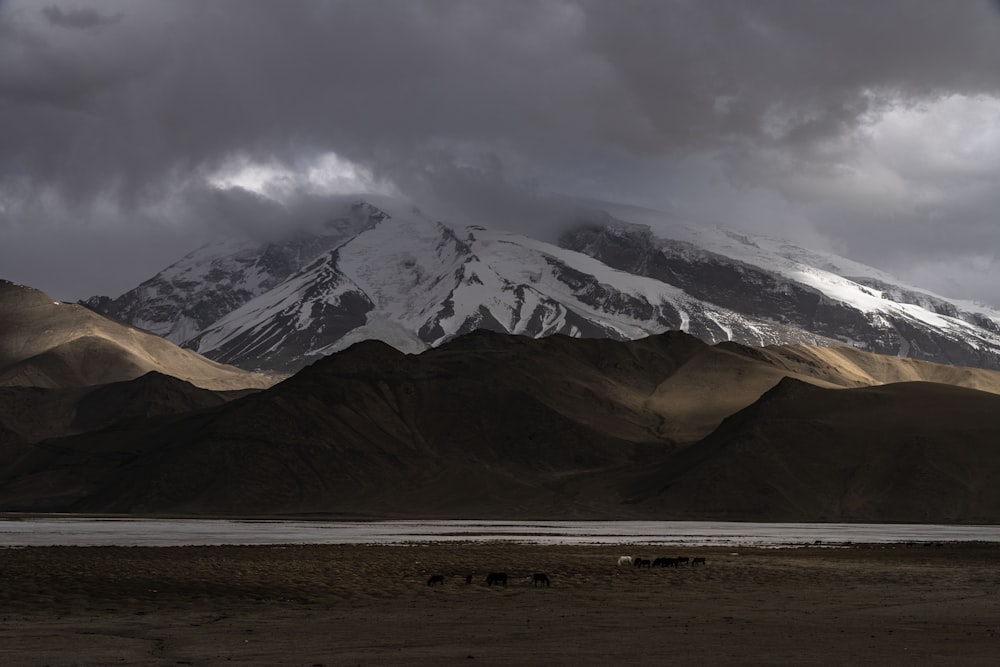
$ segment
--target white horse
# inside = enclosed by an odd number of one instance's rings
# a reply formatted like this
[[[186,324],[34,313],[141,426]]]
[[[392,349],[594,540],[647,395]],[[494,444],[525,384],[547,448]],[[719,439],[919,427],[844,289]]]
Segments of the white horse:
[[[629,565],[630,567],[633,563],[633,559],[632,556],[624,555],[625,556],[620,556],[617,562],[618,566]]]

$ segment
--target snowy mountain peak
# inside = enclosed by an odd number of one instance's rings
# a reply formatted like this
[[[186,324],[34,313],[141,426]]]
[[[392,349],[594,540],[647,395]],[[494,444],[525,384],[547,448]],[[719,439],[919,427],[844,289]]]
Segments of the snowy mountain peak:
[[[629,339],[679,328],[710,342],[734,341],[756,345],[791,343],[855,345],[873,351],[974,366],[1000,367],[1000,313],[947,299],[905,285],[876,270],[839,257],[812,252],[780,241],[719,228],[703,228],[668,219],[655,221],[649,212],[630,220],[632,209],[613,210],[599,223],[589,223],[565,234],[558,245],[474,224],[461,227],[430,218],[414,206],[387,200],[376,205],[356,200],[312,233],[303,231],[265,243],[222,242],[201,248],[115,301],[93,300],[92,306],[187,345],[212,358],[250,368],[292,370],[360,339],[377,338],[407,351],[418,351],[480,328],[536,337],[554,334]]]
[[[323,255],[359,233],[373,228],[389,217],[387,213],[364,201],[353,201],[313,229],[298,228],[287,231],[282,237],[269,240],[227,239],[211,242],[188,254],[150,279],[114,300],[97,296],[84,303],[102,312],[150,331],[179,344],[187,343],[211,326],[251,300],[273,289]]]

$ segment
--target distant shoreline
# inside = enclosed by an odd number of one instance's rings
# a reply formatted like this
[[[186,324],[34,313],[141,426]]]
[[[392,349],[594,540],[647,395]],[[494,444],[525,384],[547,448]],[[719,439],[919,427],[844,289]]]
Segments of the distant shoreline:
[[[145,517],[117,515],[6,515],[0,515],[0,547],[51,546],[185,546],[341,544],[345,545],[479,543],[511,543],[549,545],[674,545],[686,547],[788,547],[950,543],[1000,544],[1000,525],[976,525],[672,521],[448,520],[319,520],[277,519],[273,517],[231,518]]]

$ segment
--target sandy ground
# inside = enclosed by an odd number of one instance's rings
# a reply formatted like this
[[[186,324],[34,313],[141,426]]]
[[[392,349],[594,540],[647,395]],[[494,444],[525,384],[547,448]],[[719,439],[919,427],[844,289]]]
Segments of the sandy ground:
[[[217,664],[298,665],[667,665],[829,665],[1000,664],[1000,545],[965,545],[784,549],[696,549],[510,545],[496,543],[401,546],[180,547],[169,548],[53,547],[0,550],[0,665],[213,665]],[[631,552],[648,557],[681,555],[706,557],[705,566],[642,570],[616,566],[618,555]],[[504,570],[511,577],[507,587],[485,586],[485,573]],[[535,588],[528,582],[533,571],[549,574],[551,588]],[[444,585],[428,587],[426,581],[432,575],[444,574]]]

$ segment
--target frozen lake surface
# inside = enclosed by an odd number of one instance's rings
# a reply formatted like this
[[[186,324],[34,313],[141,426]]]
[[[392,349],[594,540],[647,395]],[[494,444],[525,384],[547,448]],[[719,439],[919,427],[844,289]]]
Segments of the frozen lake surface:
[[[1000,542],[1000,526],[913,525],[909,524],[839,524],[655,521],[389,521],[356,522],[188,519],[144,519],[113,517],[27,516],[7,515],[0,518],[0,547],[48,546],[55,545],[95,546],[102,545],[133,546],[328,544],[386,544],[459,541],[508,541],[543,544],[651,544],[702,546],[778,546],[815,544],[977,541]]]

